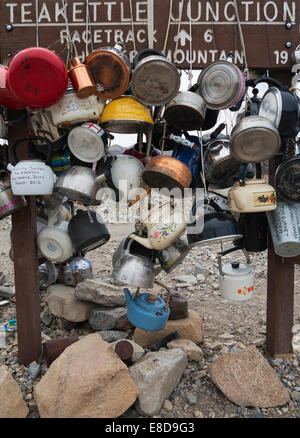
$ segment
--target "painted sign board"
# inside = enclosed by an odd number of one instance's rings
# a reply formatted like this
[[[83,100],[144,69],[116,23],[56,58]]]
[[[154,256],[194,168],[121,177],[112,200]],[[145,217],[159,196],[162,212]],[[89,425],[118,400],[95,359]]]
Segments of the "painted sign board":
[[[83,61],[86,54],[100,47],[111,46],[121,40],[125,44],[126,53],[132,61],[136,52],[141,49],[151,47],[163,51],[179,68],[190,69],[200,69],[219,59],[226,59],[228,52],[234,53],[236,63],[240,66],[245,64],[245,58],[249,67],[255,69],[266,68],[282,70],[291,70],[291,52],[299,45],[300,5],[299,0],[233,0],[150,0],[146,1],[136,0],[95,1],[89,0],[76,1],[71,0],[0,0],[1,12],[1,29],[0,33],[1,59],[3,63],[8,55],[26,47],[38,45],[52,49],[65,60],[67,56],[66,43],[69,31],[71,36],[73,53],[77,52]],[[244,40],[244,48],[242,44],[242,36]]]

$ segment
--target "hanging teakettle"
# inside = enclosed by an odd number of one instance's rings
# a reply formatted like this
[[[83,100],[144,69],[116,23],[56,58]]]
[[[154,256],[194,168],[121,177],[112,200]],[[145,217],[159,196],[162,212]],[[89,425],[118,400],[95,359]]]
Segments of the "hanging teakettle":
[[[295,146],[294,139],[290,138],[285,140],[283,160],[281,164],[277,168],[275,173],[274,184],[277,194],[280,199],[285,201],[295,203],[293,202],[299,203],[300,201],[300,154],[295,155],[289,158],[289,143],[293,147]]]
[[[170,126],[179,129],[186,131],[200,130],[204,123],[206,111],[206,106],[205,102],[201,96],[195,93],[188,91],[180,91],[170,102],[166,107],[164,114],[164,118]]]
[[[169,202],[159,207],[153,208],[150,212],[147,218],[143,223],[143,224],[147,229],[148,238],[142,237],[132,233],[129,237],[135,240],[147,248],[158,250],[162,250],[168,247],[184,233],[186,228],[186,223],[182,214],[176,217],[175,209]]]
[[[98,50],[94,51],[88,55],[84,62],[89,68],[93,79],[97,86],[98,96],[104,99],[112,99],[121,96],[127,90],[131,75],[131,66],[129,60],[123,53],[124,47],[122,43],[118,43],[113,47],[103,47]]]
[[[169,307],[162,298],[148,293],[138,294],[133,297],[128,289],[124,289],[126,299],[128,320],[134,325],[142,330],[151,331],[158,331],[164,329],[170,313]]]
[[[3,219],[8,216],[12,214],[16,211],[26,206],[27,202],[23,196],[15,196],[12,191],[9,181],[4,180],[0,180],[0,219]]]
[[[138,52],[134,60],[134,69],[131,82],[131,89],[134,96],[140,101],[146,105],[151,106],[159,106],[168,103],[178,92],[180,85],[180,74],[176,68],[160,51],[152,49],[145,49]]]
[[[275,210],[277,206],[277,196],[274,187],[266,183],[264,179],[261,178],[261,165],[257,163],[256,166],[256,179],[246,179],[245,176],[247,167],[245,164],[241,164],[240,169],[240,180],[235,183],[228,193],[229,207],[230,211],[243,213],[252,212],[259,212]]]
[[[84,162],[93,163],[99,161],[102,157],[104,155],[108,140],[107,134],[105,132],[101,127],[93,123],[85,123],[80,126],[75,127],[69,132],[68,139],[68,145],[73,155],[80,160]]]
[[[38,159],[30,159],[18,161],[16,154],[16,149],[22,142],[29,141],[28,138],[22,138],[13,143],[11,147],[12,163],[8,164],[7,168],[11,173],[11,184],[12,190],[15,195],[45,195],[52,194],[56,178],[50,166],[52,150],[50,141],[46,138],[38,137],[31,137],[31,140],[40,140],[45,144],[44,149],[47,154],[46,163]]]
[[[70,60],[70,65],[69,76],[77,96],[81,99],[83,99],[93,95],[97,96],[97,89],[89,69],[88,66],[82,63],[79,58],[75,57]]]
[[[252,298],[254,291],[255,272],[250,265],[250,259],[246,250],[242,249],[245,256],[247,261],[246,265],[238,262],[234,262],[229,265],[222,266],[222,257],[233,252],[241,249],[240,247],[234,247],[219,254],[218,258],[219,278],[219,286],[223,298],[235,301],[244,301]]]

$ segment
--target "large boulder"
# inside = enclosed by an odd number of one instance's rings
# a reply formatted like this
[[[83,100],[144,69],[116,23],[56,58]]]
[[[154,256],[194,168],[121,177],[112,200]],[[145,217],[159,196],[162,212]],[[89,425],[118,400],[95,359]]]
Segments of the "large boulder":
[[[28,408],[25,401],[24,401],[22,393],[17,383],[13,378],[10,373],[8,366],[1,366],[0,369],[0,418],[26,418],[29,412]]]
[[[96,333],[87,336],[68,347],[64,351],[52,364],[41,380],[36,386],[34,393],[41,418],[116,418],[123,414],[135,401],[138,394],[138,390],[129,373],[128,369],[119,358],[111,346]]]
[[[144,348],[148,347],[172,333],[176,331],[178,332],[180,338],[187,339],[192,341],[196,344],[200,343],[203,339],[202,328],[202,320],[200,316],[195,311],[189,310],[189,314],[187,318],[176,320],[168,320],[166,325],[163,330],[151,332],[152,331],[146,331],[136,328],[134,332],[134,341],[140,345]]]
[[[75,289],[75,297],[81,300],[91,302],[98,304],[102,306],[114,307],[121,306],[126,306],[126,301],[125,296],[122,288],[108,283],[103,282],[99,280],[86,279],[78,284]]]
[[[149,352],[129,368],[130,374],[138,388],[139,392],[138,398],[135,407],[140,414],[148,416],[156,415],[160,411],[164,401],[168,398],[178,384],[187,365],[187,355],[180,349],[175,349],[171,350],[163,350],[156,352]]]
[[[280,406],[286,404],[289,400],[289,395],[287,390],[281,383],[275,372],[254,345],[237,352],[224,353],[219,357],[210,365],[209,370],[213,382],[224,394],[231,401],[240,406],[245,406],[259,407],[263,408]]]
[[[73,322],[82,322],[88,320],[91,311],[95,306],[95,304],[79,301],[74,295],[74,289],[75,288],[59,284],[55,284],[50,286],[47,290],[47,296],[49,311],[54,315],[58,317],[63,318],[68,321]]]

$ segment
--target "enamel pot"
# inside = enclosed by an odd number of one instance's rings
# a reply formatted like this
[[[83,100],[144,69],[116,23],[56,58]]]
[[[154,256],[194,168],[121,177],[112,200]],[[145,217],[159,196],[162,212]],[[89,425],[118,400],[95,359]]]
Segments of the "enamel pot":
[[[0,65],[0,105],[2,105],[5,107],[10,109],[21,110],[25,109],[25,104],[17,99],[11,91],[9,87],[8,80],[8,67],[6,67],[2,65]]]
[[[236,301],[246,301],[253,297],[255,284],[255,272],[250,265],[250,259],[246,250],[242,249],[246,259],[246,264],[239,263],[238,261],[222,266],[222,257],[242,248],[239,247],[235,247],[219,254],[218,258],[219,276],[219,285],[222,297],[229,300]]]
[[[159,106],[168,103],[178,92],[180,85],[180,75],[176,67],[160,51],[152,49],[144,49],[137,54],[134,60],[134,69],[131,82],[131,89],[134,96],[140,101],[146,105],[151,106]]]
[[[12,190],[15,195],[33,195],[35,196],[52,194],[56,178],[50,166],[52,153],[51,144],[46,138],[38,137],[31,137],[31,140],[36,141],[40,140],[45,144],[43,152],[47,154],[46,163],[39,159],[31,159],[18,161],[16,154],[16,150],[22,142],[29,141],[28,138],[23,138],[19,139],[11,145],[11,149],[12,163],[8,164],[7,168],[11,173],[11,184]]]
[[[89,251],[93,250],[105,244],[110,238],[110,234],[101,216],[96,212],[87,210],[89,211],[78,210],[76,215],[70,220],[68,229],[71,237],[74,248],[77,253],[85,253]]]
[[[29,108],[46,108],[54,104],[60,100],[66,92],[68,81],[68,73],[64,63],[59,56],[50,50],[40,47],[32,47],[23,50],[16,54],[10,63],[8,70],[8,80],[9,88],[17,99],[25,104]]]

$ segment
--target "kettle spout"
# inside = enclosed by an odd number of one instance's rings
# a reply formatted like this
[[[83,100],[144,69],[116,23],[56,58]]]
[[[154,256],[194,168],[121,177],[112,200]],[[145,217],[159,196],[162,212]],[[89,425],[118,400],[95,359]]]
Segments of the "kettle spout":
[[[148,249],[154,249],[149,240],[150,239],[144,238],[143,238],[134,234],[132,234],[128,237],[136,241]]]
[[[129,290],[130,289],[125,288],[123,290],[125,295],[126,301],[127,306],[133,299],[131,294]]]

